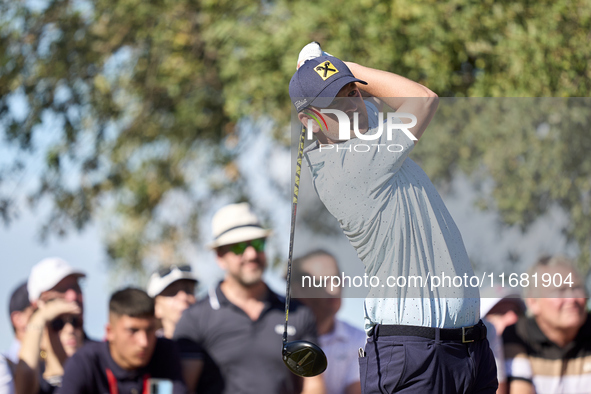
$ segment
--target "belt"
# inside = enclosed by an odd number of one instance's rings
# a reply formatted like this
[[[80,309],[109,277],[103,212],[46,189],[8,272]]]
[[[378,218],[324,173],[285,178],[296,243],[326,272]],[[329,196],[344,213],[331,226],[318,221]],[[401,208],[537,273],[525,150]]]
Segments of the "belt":
[[[463,343],[469,343],[486,339],[487,331],[486,327],[481,320],[476,325],[452,329],[417,326],[399,325],[376,325],[374,329],[376,337],[387,336],[412,336],[421,337],[429,339],[436,339],[436,334],[439,330],[439,340],[445,340],[460,341]]]

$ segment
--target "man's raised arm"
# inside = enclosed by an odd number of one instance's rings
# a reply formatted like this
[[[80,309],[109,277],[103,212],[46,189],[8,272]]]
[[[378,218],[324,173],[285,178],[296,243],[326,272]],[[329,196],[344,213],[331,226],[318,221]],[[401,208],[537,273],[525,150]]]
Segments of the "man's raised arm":
[[[367,85],[363,86],[363,90],[372,96],[384,101],[387,105],[401,113],[411,113],[417,117],[417,125],[409,129],[414,136],[419,139],[435,114],[438,104],[438,96],[429,89],[422,85],[406,78],[390,72],[374,69],[350,62],[345,62],[355,77],[362,80],[366,81]]]

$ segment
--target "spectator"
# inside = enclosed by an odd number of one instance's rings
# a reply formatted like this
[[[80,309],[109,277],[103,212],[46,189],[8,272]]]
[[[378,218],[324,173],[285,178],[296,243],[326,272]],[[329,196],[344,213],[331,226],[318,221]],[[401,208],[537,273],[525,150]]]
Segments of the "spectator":
[[[25,335],[28,322],[33,312],[33,308],[30,303],[27,288],[27,282],[25,281],[14,290],[11,296],[9,304],[9,316],[14,332],[15,338],[11,346],[5,355],[8,362],[14,366],[18,363],[20,347],[21,347],[21,343]]]
[[[157,272],[153,273],[150,279],[147,290],[148,295],[155,299],[155,317],[161,321],[162,329],[157,332],[157,336],[163,336],[170,339],[173,337],[175,328],[184,310],[196,302],[195,293],[195,288],[198,281],[193,274],[189,265],[177,266],[161,267]]]
[[[495,287],[484,289],[481,293],[481,316],[483,321],[487,327],[487,338],[494,356],[497,369],[497,377],[499,384],[496,394],[504,394],[508,391],[502,337],[502,333],[506,327],[515,323],[519,317],[524,315],[525,309],[525,305],[518,294],[511,287]]]
[[[517,322],[520,317],[524,316],[526,308],[525,304],[518,293],[513,288],[507,287],[497,287],[486,289],[482,291],[481,308],[481,316],[486,317],[487,320],[493,324],[499,336],[503,334],[505,328]]]
[[[421,167],[408,157],[435,114],[438,104],[437,95],[427,88],[400,75],[340,60],[323,52],[318,43],[312,42],[301,50],[298,62],[301,66],[290,81],[289,93],[301,124],[317,138],[302,152],[311,174],[314,190],[325,207],[335,218],[364,265],[367,277],[376,277],[383,285],[370,287],[364,306],[366,331],[369,335],[364,352],[360,352],[360,373],[364,392],[390,392],[402,388],[407,392],[463,392],[468,386],[472,392],[495,393],[498,385],[493,355],[486,340],[486,330],[479,318],[479,290],[471,286],[447,286],[433,287],[408,285],[411,278],[443,278],[444,275],[470,277],[473,271],[459,231],[435,187]],[[412,125],[391,133],[401,121],[397,116],[412,118]],[[403,286],[385,285],[390,276],[409,281]],[[320,111],[326,114],[322,123],[315,120]],[[389,144],[396,147],[395,151],[381,148]],[[398,112],[390,117],[387,106]],[[362,142],[375,141],[371,146]]]
[[[531,317],[522,317],[513,325],[506,328],[503,334],[509,392],[513,394],[526,393],[569,393],[586,393],[590,392],[591,369],[591,321],[585,308],[586,296],[580,276],[571,261],[563,257],[543,257],[529,270],[530,287],[526,288],[526,303]],[[561,286],[544,287],[544,280],[549,278]],[[537,287],[533,278],[537,273]]]
[[[16,368],[15,379],[15,390],[20,394],[52,393],[60,383],[63,375],[63,366],[67,358],[71,356],[82,346],[85,336],[83,330],[83,301],[82,294],[78,281],[85,274],[72,268],[66,261],[58,258],[49,258],[43,260],[33,267],[27,283],[29,299],[34,310],[28,322],[19,355],[19,362]]]
[[[3,355],[0,355],[0,394],[14,394],[14,388],[12,376],[12,373],[9,366],[8,361]]]
[[[109,322],[106,327],[107,342],[95,342],[87,344],[67,362],[62,386],[57,392],[62,394],[145,393],[169,392],[175,394],[187,393],[182,377],[180,359],[174,343],[168,339],[155,337],[156,323],[154,312],[154,300],[141,290],[132,288],[127,288],[112,294],[109,304]]]
[[[326,354],[328,362],[328,369],[322,374],[326,387],[327,394],[361,394],[358,359],[359,348],[365,347],[366,333],[335,317],[341,306],[341,287],[336,287],[332,293],[329,289],[323,288],[303,287],[302,277],[319,278],[329,276],[340,276],[338,264],[334,256],[323,250],[316,250],[293,261],[292,284],[294,291],[294,297],[300,297],[299,300],[311,309],[316,318],[320,346]]]
[[[321,377],[300,378],[290,372],[283,363],[281,355],[283,327],[285,322],[284,301],[269,289],[262,278],[267,263],[264,249],[265,241],[270,232],[262,228],[259,220],[246,203],[225,206],[215,214],[212,222],[214,241],[210,246],[215,250],[218,264],[226,272],[223,281],[214,289],[210,289],[209,296],[189,308],[182,316],[177,326],[174,336],[179,342],[183,359],[183,370],[190,391],[194,391],[199,382],[199,393],[299,393],[303,386],[303,392],[317,394],[324,393],[324,385]],[[293,304],[290,310],[288,332],[291,339],[316,340],[315,321],[310,310],[300,304]]]

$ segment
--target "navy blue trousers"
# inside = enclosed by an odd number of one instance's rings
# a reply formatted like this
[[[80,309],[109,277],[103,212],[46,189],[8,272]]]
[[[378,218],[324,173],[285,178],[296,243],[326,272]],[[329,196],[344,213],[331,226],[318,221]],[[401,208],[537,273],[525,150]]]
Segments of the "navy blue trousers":
[[[438,393],[495,393],[498,387],[496,366],[492,352],[486,339],[468,344],[464,344],[458,341],[443,341],[411,336],[377,336],[368,337],[365,349],[365,357],[359,357],[362,394],[417,393],[423,394]]]

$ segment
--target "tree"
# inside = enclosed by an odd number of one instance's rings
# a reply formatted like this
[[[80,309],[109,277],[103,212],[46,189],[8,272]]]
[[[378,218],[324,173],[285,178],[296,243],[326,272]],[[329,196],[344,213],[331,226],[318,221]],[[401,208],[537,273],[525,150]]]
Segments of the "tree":
[[[576,242],[580,250],[580,262],[583,269],[588,267],[591,248],[591,161],[587,153],[591,146],[591,140],[587,131],[591,125],[590,98],[478,98],[442,99],[438,112],[430,126],[428,137],[422,139],[414,154],[422,161],[422,166],[432,177],[441,181],[450,179],[457,170],[471,176],[476,185],[482,185],[479,207],[497,211],[503,224],[516,225],[525,230],[538,218],[555,206],[561,208],[570,219],[570,223],[563,229],[568,239]]]

